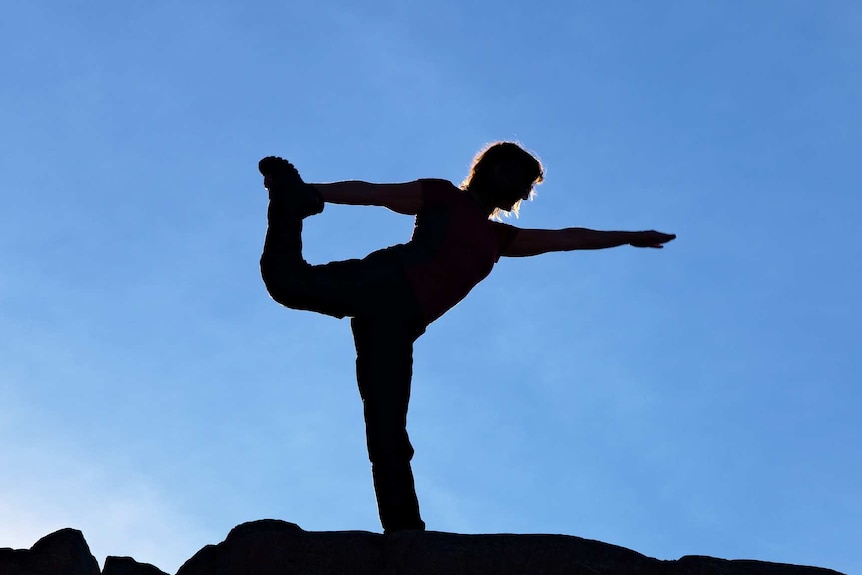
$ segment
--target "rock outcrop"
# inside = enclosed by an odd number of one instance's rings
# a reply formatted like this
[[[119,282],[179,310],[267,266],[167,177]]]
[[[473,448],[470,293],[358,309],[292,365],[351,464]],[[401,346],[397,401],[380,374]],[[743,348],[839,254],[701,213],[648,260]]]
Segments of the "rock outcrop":
[[[834,570],[752,561],[730,561],[706,557],[688,556],[676,561],[660,561],[621,547],[571,536],[557,535],[465,535],[435,532],[404,532],[384,536],[365,532],[307,532],[294,524],[281,521],[265,520],[241,525],[233,529],[223,543],[205,547],[181,567],[176,575],[284,575],[291,574],[340,575],[349,573],[353,575],[449,575],[579,575],[836,575]]]
[[[359,531],[307,532],[295,524],[274,520],[264,520],[239,525],[221,543],[204,547],[183,565],[177,575],[522,575],[842,575],[833,570],[749,560],[728,560],[697,556],[687,556],[675,561],[661,561],[618,546],[566,535],[465,535],[436,532],[407,532],[385,535]],[[29,550],[0,549],[0,575],[101,575],[98,565],[80,531],[65,529],[44,537]],[[156,567],[125,557],[107,557],[102,575],[167,575]]]
[[[58,531],[44,537],[35,543],[30,550],[22,550],[0,549],[0,575],[101,575],[97,561],[92,555],[81,531],[67,528]]]
[[[100,570],[97,561],[92,554],[81,531],[67,528],[58,531],[44,537],[35,543],[30,550],[0,549],[0,575],[168,575],[152,565],[138,562],[128,557],[107,557],[104,570]]]
[[[110,556],[106,558],[105,565],[102,575],[167,575],[167,574],[151,564],[144,563],[140,563],[129,557],[122,557]]]

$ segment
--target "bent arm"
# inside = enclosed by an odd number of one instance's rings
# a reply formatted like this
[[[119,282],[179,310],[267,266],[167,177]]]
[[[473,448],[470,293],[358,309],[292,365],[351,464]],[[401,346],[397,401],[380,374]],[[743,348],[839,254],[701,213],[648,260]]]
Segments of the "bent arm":
[[[557,230],[529,229],[520,229],[514,239],[501,255],[512,257],[523,257],[558,251],[587,250],[603,249],[625,245],[632,245],[638,247],[645,247],[662,248],[662,244],[674,239],[675,235],[652,231],[602,231],[576,227]]]
[[[338,204],[382,206],[401,214],[416,215],[422,206],[422,185],[420,181],[401,183],[389,183],[383,184],[360,181],[343,181],[331,183],[312,184],[321,194],[325,202]]]

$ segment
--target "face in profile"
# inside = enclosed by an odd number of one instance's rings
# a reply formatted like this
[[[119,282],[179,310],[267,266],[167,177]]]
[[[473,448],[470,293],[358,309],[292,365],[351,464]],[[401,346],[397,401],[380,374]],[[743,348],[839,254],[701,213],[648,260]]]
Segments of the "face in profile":
[[[522,165],[517,163],[501,163],[496,165],[492,173],[492,188],[494,192],[497,207],[505,211],[510,211],[514,205],[519,201],[528,199],[533,188],[533,180]]]

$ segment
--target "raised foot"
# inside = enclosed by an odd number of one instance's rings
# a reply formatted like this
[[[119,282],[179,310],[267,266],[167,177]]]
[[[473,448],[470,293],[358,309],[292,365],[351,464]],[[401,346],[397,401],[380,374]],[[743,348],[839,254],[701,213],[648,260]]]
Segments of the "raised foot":
[[[287,160],[280,157],[272,156],[268,156],[259,161],[258,169],[265,179],[265,183],[271,184],[266,187],[271,190],[271,186],[288,189],[298,187],[304,184],[295,166]]]
[[[269,192],[271,200],[276,199],[284,205],[305,217],[323,212],[324,200],[316,188],[304,183],[294,165],[284,158],[273,156],[268,156],[259,161],[258,169],[264,177],[264,185]]]

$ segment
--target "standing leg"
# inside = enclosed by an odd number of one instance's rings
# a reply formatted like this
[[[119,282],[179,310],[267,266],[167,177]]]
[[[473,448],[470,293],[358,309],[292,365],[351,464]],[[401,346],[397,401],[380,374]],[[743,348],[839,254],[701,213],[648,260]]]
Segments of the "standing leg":
[[[371,319],[357,316],[351,320],[357,352],[356,371],[365,417],[367,443],[381,523],[386,533],[408,529],[424,530],[425,525],[421,518],[410,464],[413,454],[406,427],[412,372],[412,358],[413,342],[420,332],[399,318]]]

